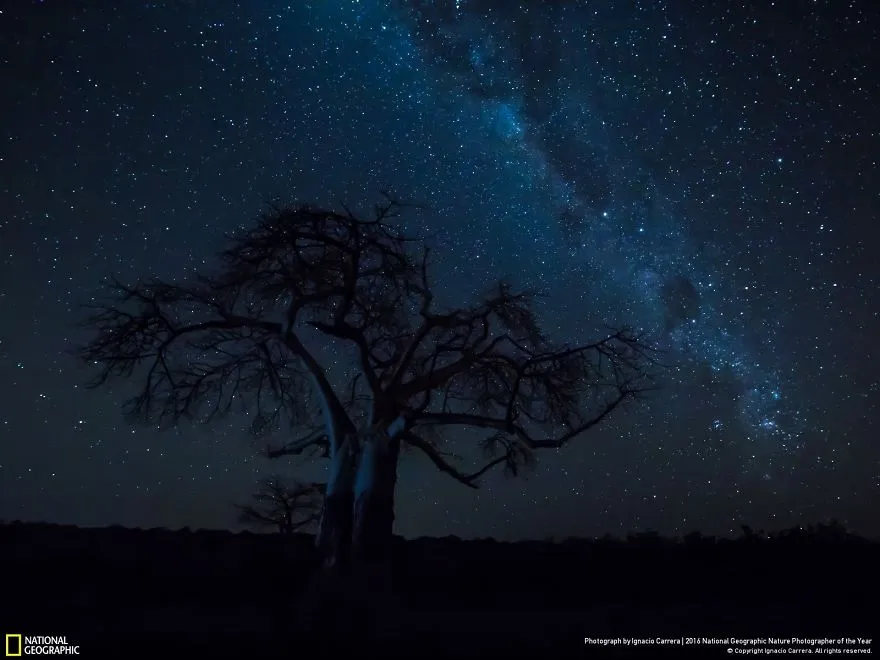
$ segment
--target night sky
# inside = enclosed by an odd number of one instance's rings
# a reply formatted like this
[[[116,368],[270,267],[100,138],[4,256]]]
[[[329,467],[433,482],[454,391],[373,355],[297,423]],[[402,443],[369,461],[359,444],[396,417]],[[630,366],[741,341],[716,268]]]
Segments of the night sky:
[[[446,535],[508,539],[598,535],[652,529],[668,534],[739,534],[741,524],[770,530],[836,518],[863,535],[880,535],[880,358],[878,173],[880,85],[876,74],[880,2],[759,2],[754,9],[729,2],[512,2],[501,0],[250,2],[56,2],[0,4],[0,518],[94,525],[234,527],[233,501],[243,501],[260,476],[272,471],[311,477],[321,470],[256,457],[242,419],[163,432],[125,423],[120,408],[133,386],[86,391],[88,371],[69,354],[90,335],[74,325],[105,275],[174,277],[211,262],[226,233],[249,225],[270,198],[369,209],[384,187],[427,208],[407,216],[407,225],[433,235],[436,282],[452,302],[504,275],[547,294],[540,308],[553,337],[572,342],[596,337],[604,324],[630,323],[653,332],[664,351],[663,388],[561,451],[545,453],[526,480],[491,474],[475,492],[440,474],[420,455],[405,455],[400,466],[397,531],[407,536]]]

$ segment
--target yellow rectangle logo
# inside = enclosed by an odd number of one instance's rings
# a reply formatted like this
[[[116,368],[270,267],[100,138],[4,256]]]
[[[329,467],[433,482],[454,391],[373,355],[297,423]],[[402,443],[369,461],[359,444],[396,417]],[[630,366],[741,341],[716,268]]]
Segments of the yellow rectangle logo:
[[[5,634],[5,655],[8,657],[18,657],[22,656],[22,634]]]

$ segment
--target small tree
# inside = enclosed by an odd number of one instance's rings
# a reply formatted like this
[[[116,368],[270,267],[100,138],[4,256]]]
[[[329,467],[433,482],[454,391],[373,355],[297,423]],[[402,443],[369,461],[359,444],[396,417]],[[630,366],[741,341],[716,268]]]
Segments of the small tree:
[[[250,526],[261,527],[276,527],[280,534],[291,534],[297,531],[306,531],[311,527],[315,526],[320,516],[321,500],[326,489],[324,484],[316,483],[305,484],[297,482],[289,482],[279,475],[272,475],[261,480],[258,487],[251,496],[251,503],[244,505],[235,505],[239,512],[239,522]]]

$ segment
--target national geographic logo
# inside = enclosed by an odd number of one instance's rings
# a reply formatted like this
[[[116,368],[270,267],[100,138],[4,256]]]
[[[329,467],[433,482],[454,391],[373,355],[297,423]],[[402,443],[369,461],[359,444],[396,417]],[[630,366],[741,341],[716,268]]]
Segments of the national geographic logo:
[[[31,636],[19,634],[5,634],[5,656],[10,657],[16,657],[36,655],[79,655],[79,645],[69,644],[65,636]]]

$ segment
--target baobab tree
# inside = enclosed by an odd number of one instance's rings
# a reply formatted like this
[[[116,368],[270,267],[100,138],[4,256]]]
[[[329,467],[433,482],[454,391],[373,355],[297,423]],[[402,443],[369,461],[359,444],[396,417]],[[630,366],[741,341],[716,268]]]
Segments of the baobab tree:
[[[95,303],[86,324],[96,332],[79,354],[98,369],[93,388],[116,378],[136,379],[140,391],[125,407],[130,417],[154,423],[177,423],[186,418],[205,421],[236,410],[251,416],[253,432],[282,428],[292,439],[265,451],[270,458],[311,453],[329,459],[327,486],[316,540],[328,566],[342,565],[353,547],[361,557],[381,557],[391,537],[398,464],[402,445],[423,454],[441,471],[466,486],[477,487],[481,477],[498,465],[514,474],[534,460],[536,450],[564,447],[607,418],[618,406],[651,388],[651,350],[641,335],[627,328],[610,330],[596,341],[575,346],[557,344],[543,332],[529,295],[500,280],[479,302],[439,310],[430,278],[430,251],[424,241],[409,238],[393,224],[406,206],[386,195],[371,218],[309,206],[271,207],[252,228],[231,238],[214,271],[191,274],[175,282],[146,281],[128,285],[111,279],[109,300]],[[481,449],[486,463],[466,471],[447,449]],[[321,359],[329,346],[333,359]]]
[[[248,504],[234,505],[239,512],[238,521],[243,524],[258,527],[275,527],[280,534],[291,534],[300,530],[307,529],[319,520],[321,505],[321,499],[325,490],[325,485],[320,483],[302,483],[295,481],[291,482],[278,475],[272,475],[260,480],[257,488],[251,496]]]

